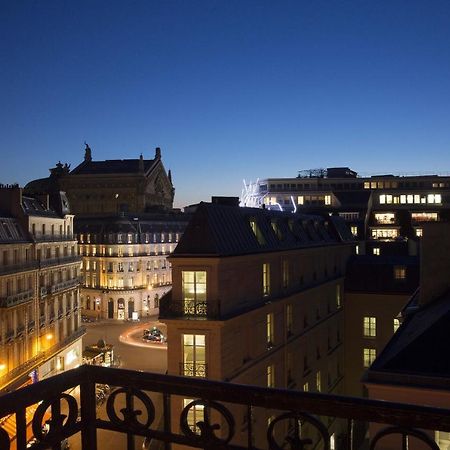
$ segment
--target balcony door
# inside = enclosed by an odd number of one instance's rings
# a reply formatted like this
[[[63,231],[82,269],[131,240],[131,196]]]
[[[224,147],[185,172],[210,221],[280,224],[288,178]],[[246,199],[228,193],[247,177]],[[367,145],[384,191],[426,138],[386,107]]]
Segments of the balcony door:
[[[206,342],[205,335],[193,334],[183,334],[183,361],[181,374],[185,376],[206,377]]]

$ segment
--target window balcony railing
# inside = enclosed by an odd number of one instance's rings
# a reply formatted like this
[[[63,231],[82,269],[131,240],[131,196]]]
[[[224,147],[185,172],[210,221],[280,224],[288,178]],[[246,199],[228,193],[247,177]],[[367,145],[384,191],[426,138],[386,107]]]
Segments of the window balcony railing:
[[[4,275],[14,273],[14,274],[39,268],[39,262],[37,261],[24,261],[24,262],[13,264],[10,265],[6,264],[0,266],[0,275]]]
[[[36,232],[33,236],[35,242],[53,242],[72,241],[76,241],[77,239],[76,235],[74,234],[67,234],[63,235],[57,234],[44,234]]]
[[[33,299],[34,293],[35,292],[31,289],[25,291],[4,297],[0,297],[0,308],[7,308],[15,306],[17,306],[30,300]]]
[[[86,327],[79,327],[76,331],[71,334],[61,341],[50,348],[31,357],[25,362],[9,371],[4,375],[0,377],[0,385],[2,389],[10,383],[24,374],[28,377],[29,372],[30,372],[40,364],[49,359],[53,355],[74,342],[86,333]],[[2,413],[0,407],[0,449],[3,450],[1,432]]]
[[[450,431],[450,410],[323,394],[239,385],[228,383],[85,365],[2,396],[0,406],[0,449],[11,450],[10,437],[4,428],[1,419],[15,414],[15,436],[14,448],[26,449],[27,434],[32,430],[37,441],[30,449],[59,448],[62,441],[76,434],[80,436],[80,450],[100,450],[105,448],[99,434],[102,429],[123,436],[114,448],[128,450],[142,449],[142,440],[156,444],[160,443],[166,450],[171,448],[171,443],[210,450],[243,449],[330,449],[329,424],[339,422],[345,431],[335,443],[336,449],[356,450],[353,429],[359,423],[376,423],[385,425],[381,431],[371,430],[371,441],[366,447],[377,450],[383,448],[383,439],[390,435],[399,435],[401,440],[397,448],[407,449],[410,437],[420,440],[423,446],[435,450],[439,447],[423,429]],[[96,384],[115,386],[108,399],[105,413],[97,410],[96,399]],[[175,418],[170,409],[172,396],[192,399]],[[26,407],[37,405],[31,424],[27,424]],[[80,399],[66,392],[79,386]],[[189,422],[200,411],[196,423]],[[42,430],[44,418],[49,431]],[[149,393],[163,394],[150,397]],[[161,416],[161,421],[154,419]]]
[[[190,362],[192,363],[180,363],[180,375],[184,376],[193,377],[206,378],[207,376],[207,364],[203,362],[194,362],[196,363]]]
[[[41,268],[72,263],[79,262],[81,263],[83,257],[76,255],[72,256],[56,257],[53,258],[47,259],[40,259],[39,261],[39,265]]]
[[[208,305],[206,301],[186,300],[183,303],[183,316],[204,317],[208,317]]]

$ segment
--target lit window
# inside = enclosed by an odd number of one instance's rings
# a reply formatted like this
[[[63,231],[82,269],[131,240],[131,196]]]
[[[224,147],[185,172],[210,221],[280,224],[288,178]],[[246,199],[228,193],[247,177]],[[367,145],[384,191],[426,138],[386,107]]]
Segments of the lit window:
[[[303,205],[304,203],[304,196],[298,196],[298,205]]]
[[[406,195],[402,194],[401,196],[400,194],[400,203],[402,204],[406,204]]]
[[[307,382],[303,384],[303,390],[304,392],[308,392],[309,390],[309,383]]]
[[[380,204],[385,204],[386,202],[386,196],[385,194],[381,194],[379,197],[379,200]]]
[[[370,182],[364,182],[364,189],[370,189]]]
[[[423,229],[421,228],[416,228],[415,231],[416,236],[418,237],[422,237],[423,235]]]
[[[275,369],[273,365],[269,365],[266,370],[267,378],[267,387],[272,388],[275,386],[275,375],[274,373]]]
[[[265,245],[266,243],[265,239],[256,221],[257,220],[252,219],[249,223],[252,230],[260,246],[261,245]]]
[[[406,277],[406,267],[404,266],[394,266],[394,278],[398,280],[407,278]]]
[[[380,248],[376,247],[374,248],[373,249],[373,255],[379,256],[380,254]]]
[[[342,286],[338,285],[336,287],[336,307],[339,308],[341,307],[341,287]]]
[[[199,423],[204,421],[204,405],[197,404],[190,407],[188,411],[187,418],[187,423],[190,429],[195,433],[200,435],[200,429],[198,425]],[[183,402],[183,407],[186,407],[194,400],[185,398]]]
[[[274,338],[274,322],[273,324],[274,317],[273,313],[268,313],[266,316],[266,335],[267,347],[270,348],[273,346]]]
[[[364,317],[363,320],[363,333],[364,337],[376,337],[376,317]]]
[[[415,194],[414,197],[414,203],[416,204],[420,204],[421,201],[420,196],[421,195]]]
[[[399,319],[395,318],[394,317],[393,322],[394,334],[397,331],[400,325],[400,323]]]
[[[325,195],[325,205],[331,205],[331,195]]]
[[[431,222],[438,221],[438,213],[434,212],[427,213],[425,212],[421,212],[417,213],[411,213],[411,219],[416,222]]]
[[[277,239],[281,241],[283,238],[283,236],[280,229],[277,221],[276,220],[272,220],[271,222],[271,226],[277,238]]]
[[[370,185],[371,189],[376,189],[377,187],[377,183],[375,182],[371,182]]]
[[[182,271],[182,291],[184,311],[184,315],[191,315],[195,316],[202,315],[202,316],[206,315],[206,304],[207,282],[206,271]],[[155,268],[157,267],[155,263]]]
[[[262,278],[263,296],[269,296],[270,294],[270,264],[268,263],[264,263],[262,269]]]
[[[359,255],[359,245],[356,245],[355,248],[355,254],[358,255]]]
[[[393,196],[389,194],[387,195],[386,196],[386,203],[388,204],[392,204],[393,202]]]
[[[285,259],[282,262],[282,268],[283,288],[288,288],[289,284],[289,261]]]
[[[370,348],[364,348],[363,351],[363,364],[365,368],[368,368],[372,364],[376,357],[376,349]]]
[[[375,213],[375,220],[380,224],[390,224],[395,222],[395,214],[393,213]]]
[[[321,392],[321,373],[319,370],[316,374],[316,390],[319,392]]]
[[[408,194],[407,197],[407,202],[408,204],[412,204],[413,202],[413,196],[412,194]]]
[[[205,335],[183,334],[183,369],[181,374],[185,376],[200,377],[206,377],[206,352]]]
[[[394,239],[398,237],[399,233],[398,234],[398,229],[392,228],[373,228],[371,231],[371,238],[374,239]]]
[[[350,229],[353,236],[357,237],[358,233],[358,227],[356,226],[351,226]]]
[[[334,450],[336,449],[335,438],[335,433],[333,433],[330,437],[330,450]]]
[[[286,307],[286,326],[288,334],[292,334],[293,318],[292,306],[291,304],[287,304]]]

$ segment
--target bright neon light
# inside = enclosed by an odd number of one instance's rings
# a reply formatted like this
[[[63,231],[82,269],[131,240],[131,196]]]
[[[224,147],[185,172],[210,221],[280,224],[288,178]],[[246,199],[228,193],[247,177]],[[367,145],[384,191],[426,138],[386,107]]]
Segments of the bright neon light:
[[[297,210],[297,209],[293,196],[290,197],[293,205],[294,209],[293,213],[295,214]]]

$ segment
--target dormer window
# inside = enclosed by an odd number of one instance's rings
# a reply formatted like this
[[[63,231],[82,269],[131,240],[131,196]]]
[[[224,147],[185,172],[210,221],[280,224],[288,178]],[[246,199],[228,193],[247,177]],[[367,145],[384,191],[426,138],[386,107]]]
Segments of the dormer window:
[[[280,229],[278,221],[274,220],[271,220],[271,226],[278,240],[283,240],[283,236]]]
[[[250,219],[249,223],[252,230],[260,246],[267,244],[264,237],[255,219]]]

